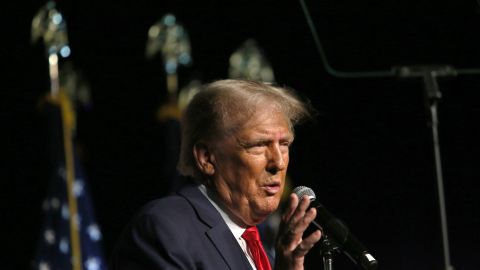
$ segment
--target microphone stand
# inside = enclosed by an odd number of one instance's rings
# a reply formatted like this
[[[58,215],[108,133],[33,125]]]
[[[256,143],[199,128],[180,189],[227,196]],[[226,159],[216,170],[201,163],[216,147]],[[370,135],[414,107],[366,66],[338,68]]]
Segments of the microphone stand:
[[[437,185],[441,222],[443,247],[445,270],[452,270],[454,269],[450,262],[446,211],[443,184],[443,179],[440,154],[440,148],[438,132],[438,103],[441,97],[441,93],[438,84],[437,77],[443,77],[461,75],[480,75],[480,67],[472,68],[455,69],[450,66],[403,66],[387,70],[353,71],[340,71],[331,66],[328,60],[319,37],[318,33],[307,6],[304,0],[299,0],[303,12],[308,26],[310,30],[323,65],[326,71],[335,78],[362,78],[399,77],[412,78],[410,77],[422,78],[424,82],[425,92],[426,109],[428,109],[430,118],[428,124],[432,130]]]
[[[327,235],[323,235],[322,238],[320,245],[320,252],[323,258],[323,262],[324,270],[333,270],[333,252],[337,252],[338,251],[338,247],[330,242]]]
[[[403,67],[394,68],[398,77],[408,78],[419,77],[424,80],[426,110],[428,108],[430,117],[427,123],[432,128],[433,145],[438,195],[442,234],[443,247],[445,270],[455,270],[451,264],[450,257],[447,224],[446,204],[445,201],[443,178],[440,151],[440,147],[438,129],[438,103],[441,98],[441,94],[438,83],[438,77],[449,77],[457,75],[457,71],[452,66],[415,66],[411,67],[407,66],[401,66]]]

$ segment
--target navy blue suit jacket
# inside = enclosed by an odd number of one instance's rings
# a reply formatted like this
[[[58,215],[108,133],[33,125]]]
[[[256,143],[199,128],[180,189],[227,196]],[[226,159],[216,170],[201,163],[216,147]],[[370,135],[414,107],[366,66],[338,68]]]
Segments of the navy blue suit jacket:
[[[195,184],[186,184],[174,195],[153,201],[146,205],[134,219],[120,238],[112,257],[111,269],[216,269],[253,270],[237,241],[216,209],[200,191]]]

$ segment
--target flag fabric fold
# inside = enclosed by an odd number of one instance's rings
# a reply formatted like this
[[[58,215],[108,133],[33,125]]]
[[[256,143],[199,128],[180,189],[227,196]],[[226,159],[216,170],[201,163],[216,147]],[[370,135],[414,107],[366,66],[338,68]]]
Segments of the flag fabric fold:
[[[99,226],[95,220],[94,209],[84,172],[75,151],[73,136],[75,117],[72,105],[66,95],[61,90],[57,95],[48,97],[43,107],[48,119],[48,125],[50,140],[50,151],[52,163],[52,175],[46,197],[42,206],[44,217],[44,222],[42,226],[35,258],[33,262],[33,269],[44,270],[103,270],[108,268],[101,247],[102,235]]]

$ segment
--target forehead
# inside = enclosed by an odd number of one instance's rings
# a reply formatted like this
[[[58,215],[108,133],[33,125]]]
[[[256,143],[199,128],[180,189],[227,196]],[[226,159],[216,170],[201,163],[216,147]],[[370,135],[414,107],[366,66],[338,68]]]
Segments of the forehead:
[[[244,123],[238,131],[239,134],[248,135],[254,135],[259,136],[263,135],[267,136],[284,137],[292,137],[293,133],[291,129],[291,125],[289,120],[281,110],[264,107],[254,112]]]

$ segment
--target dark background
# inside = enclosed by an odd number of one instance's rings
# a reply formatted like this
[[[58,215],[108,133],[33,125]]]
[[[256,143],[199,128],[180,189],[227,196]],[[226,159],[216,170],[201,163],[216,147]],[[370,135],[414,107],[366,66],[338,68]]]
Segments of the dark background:
[[[147,201],[165,194],[170,186],[172,159],[166,128],[155,119],[155,112],[165,99],[165,80],[160,59],[145,61],[144,52],[148,28],[168,12],[174,13],[190,34],[193,64],[180,70],[180,86],[186,85],[192,78],[206,82],[228,77],[228,58],[247,38],[255,38],[272,64],[278,83],[292,87],[310,100],[318,112],[316,121],[299,127],[291,156],[290,176],[295,185],[303,184],[312,187],[323,204],[344,221],[379,261],[382,269],[443,269],[442,245],[431,135],[427,124],[422,81],[417,79],[380,78],[348,79],[335,78],[325,71],[298,1],[91,1],[59,1],[57,6],[67,20],[72,55],[69,60],[83,73],[92,90],[92,108],[81,108],[78,114],[78,139],[96,210],[98,222],[103,230],[105,253],[110,253],[120,232],[136,210]],[[480,67],[480,23],[479,4],[474,0],[448,1],[418,0],[398,1],[390,0],[378,1],[326,0],[307,2],[332,67],[344,71],[387,70],[396,65],[432,64],[449,64],[461,69]],[[42,44],[30,44],[30,19],[44,3],[31,1],[3,10],[2,48],[2,84],[0,97],[2,130],[1,163],[1,210],[0,215],[2,247],[8,251],[0,255],[3,269],[28,269],[39,234],[41,220],[41,204],[50,175],[47,134],[44,119],[37,109],[38,100],[49,90],[48,69]],[[475,181],[479,179],[478,159],[480,75],[461,75],[439,81],[443,97],[439,105],[440,133],[452,263],[456,269],[478,269],[477,263],[480,221],[478,189]],[[337,269],[357,269],[342,256],[337,256]],[[318,256],[311,256],[310,263],[319,265]]]

